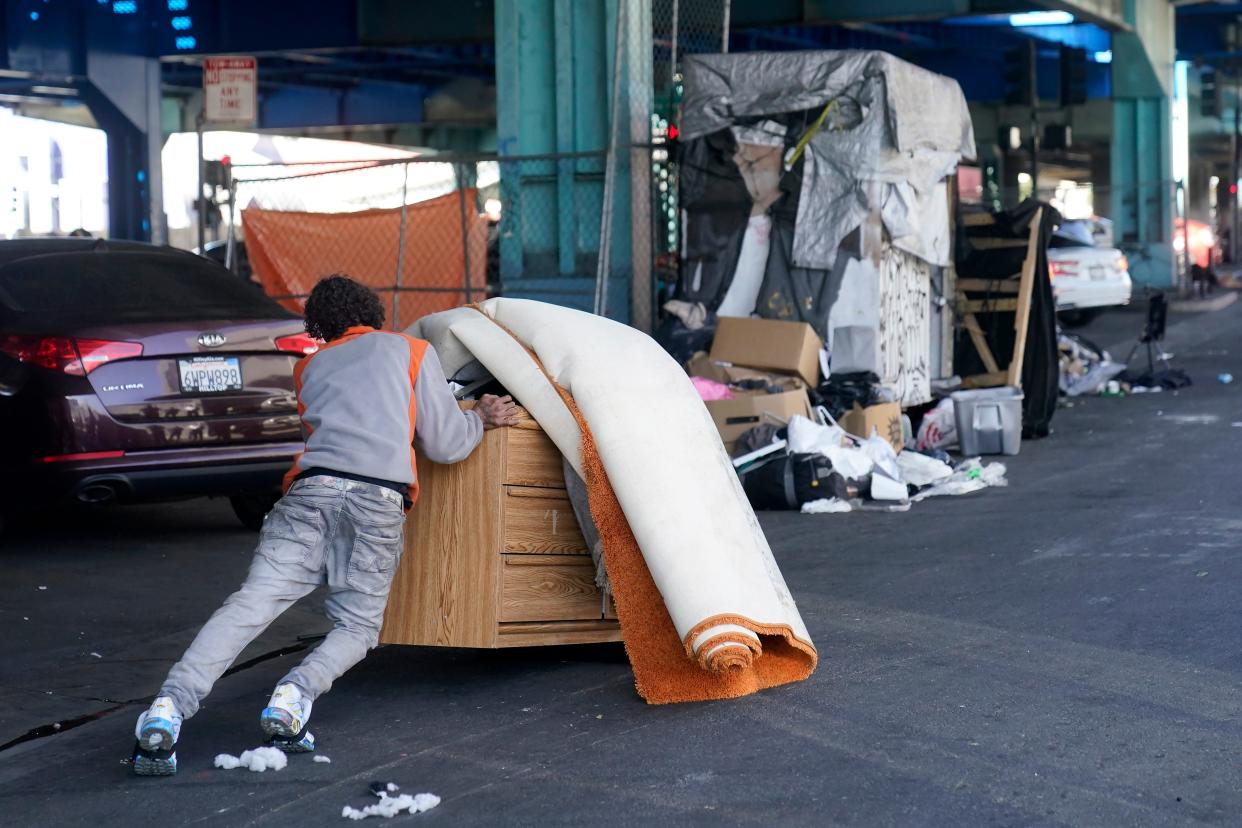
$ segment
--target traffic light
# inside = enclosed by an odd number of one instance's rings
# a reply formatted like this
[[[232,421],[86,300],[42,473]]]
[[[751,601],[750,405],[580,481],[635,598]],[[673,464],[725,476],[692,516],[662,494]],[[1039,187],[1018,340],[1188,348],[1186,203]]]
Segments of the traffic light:
[[[221,188],[228,189],[231,185],[231,166],[229,156],[219,160],[206,159],[204,165],[204,183],[212,188]]]
[[[1035,43],[1029,40],[1006,51],[1004,61],[1005,104],[1015,106],[1035,106]]]
[[[1220,93],[1217,81],[1217,74],[1214,69],[1208,68],[1201,73],[1201,115],[1206,118],[1218,118],[1220,114]]]
[[[1085,104],[1087,100],[1087,53],[1084,49],[1061,45],[1060,50],[1060,98],[1062,107]]]

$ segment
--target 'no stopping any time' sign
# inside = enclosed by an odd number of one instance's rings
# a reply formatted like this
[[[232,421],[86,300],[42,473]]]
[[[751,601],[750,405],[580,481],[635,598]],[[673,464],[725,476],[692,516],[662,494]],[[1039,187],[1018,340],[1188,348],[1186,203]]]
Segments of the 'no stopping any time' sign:
[[[203,65],[204,119],[206,123],[245,124],[253,126],[257,115],[256,91],[257,83],[257,62],[255,57],[230,56],[226,57],[206,57]]]

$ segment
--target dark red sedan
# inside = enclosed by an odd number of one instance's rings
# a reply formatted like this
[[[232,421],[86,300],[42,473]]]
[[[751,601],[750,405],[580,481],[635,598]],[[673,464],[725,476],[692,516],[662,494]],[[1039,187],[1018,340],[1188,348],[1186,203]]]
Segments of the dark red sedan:
[[[242,522],[256,529],[277,494],[280,480],[302,445],[292,373],[296,361],[318,347],[305,333],[301,320],[217,264],[187,252],[138,243],[71,239],[0,240],[0,468],[5,490],[0,509],[8,512],[73,500],[90,503],[119,503],[227,495]]]

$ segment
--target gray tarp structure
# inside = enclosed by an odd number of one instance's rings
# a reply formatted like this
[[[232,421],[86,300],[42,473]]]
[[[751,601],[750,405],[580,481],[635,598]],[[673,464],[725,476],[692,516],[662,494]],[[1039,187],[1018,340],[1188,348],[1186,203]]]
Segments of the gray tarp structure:
[[[686,93],[682,106],[682,140],[693,157],[693,145],[738,124],[750,124],[763,117],[782,119],[789,127],[786,144],[793,147],[827,105],[833,103],[821,128],[812,137],[794,173],[801,169],[801,194],[797,207],[791,266],[820,272],[832,268],[843,239],[859,226],[873,206],[878,206],[894,245],[934,264],[949,264],[949,237],[935,237],[924,231],[930,222],[919,219],[929,211],[944,221],[945,207],[929,197],[934,185],[954,170],[960,159],[975,157],[975,139],[965,98],[956,82],[882,52],[825,51],[821,52],[750,52],[737,55],[687,55],[684,70]],[[719,173],[693,163],[682,167],[683,194],[710,190],[709,177]],[[880,205],[872,205],[866,193],[878,186]]]

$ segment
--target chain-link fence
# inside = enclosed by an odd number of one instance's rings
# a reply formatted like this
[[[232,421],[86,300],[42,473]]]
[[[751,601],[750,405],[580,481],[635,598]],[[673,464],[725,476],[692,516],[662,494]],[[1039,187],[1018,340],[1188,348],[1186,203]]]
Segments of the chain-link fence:
[[[228,214],[237,252],[232,261],[270,295],[297,311],[317,280],[332,273],[344,273],[374,288],[384,302],[390,328],[402,329],[423,315],[484,298],[495,289],[489,258],[497,217],[498,169],[494,159],[433,157],[376,161],[235,166]]]
[[[328,274],[343,273],[368,285],[382,297],[390,329],[402,330],[424,315],[498,295],[530,297],[591,310],[602,286],[605,292],[603,310],[615,318],[629,318],[634,279],[649,280],[652,271],[650,222],[631,220],[651,212],[633,209],[637,200],[650,198],[648,190],[631,185],[650,176],[651,148],[619,146],[612,210],[605,212],[606,152],[568,153],[541,156],[443,155],[380,161],[235,165],[225,225],[235,249],[229,264],[291,310],[299,311],[315,282]],[[605,262],[601,262],[601,234],[613,222]]]

